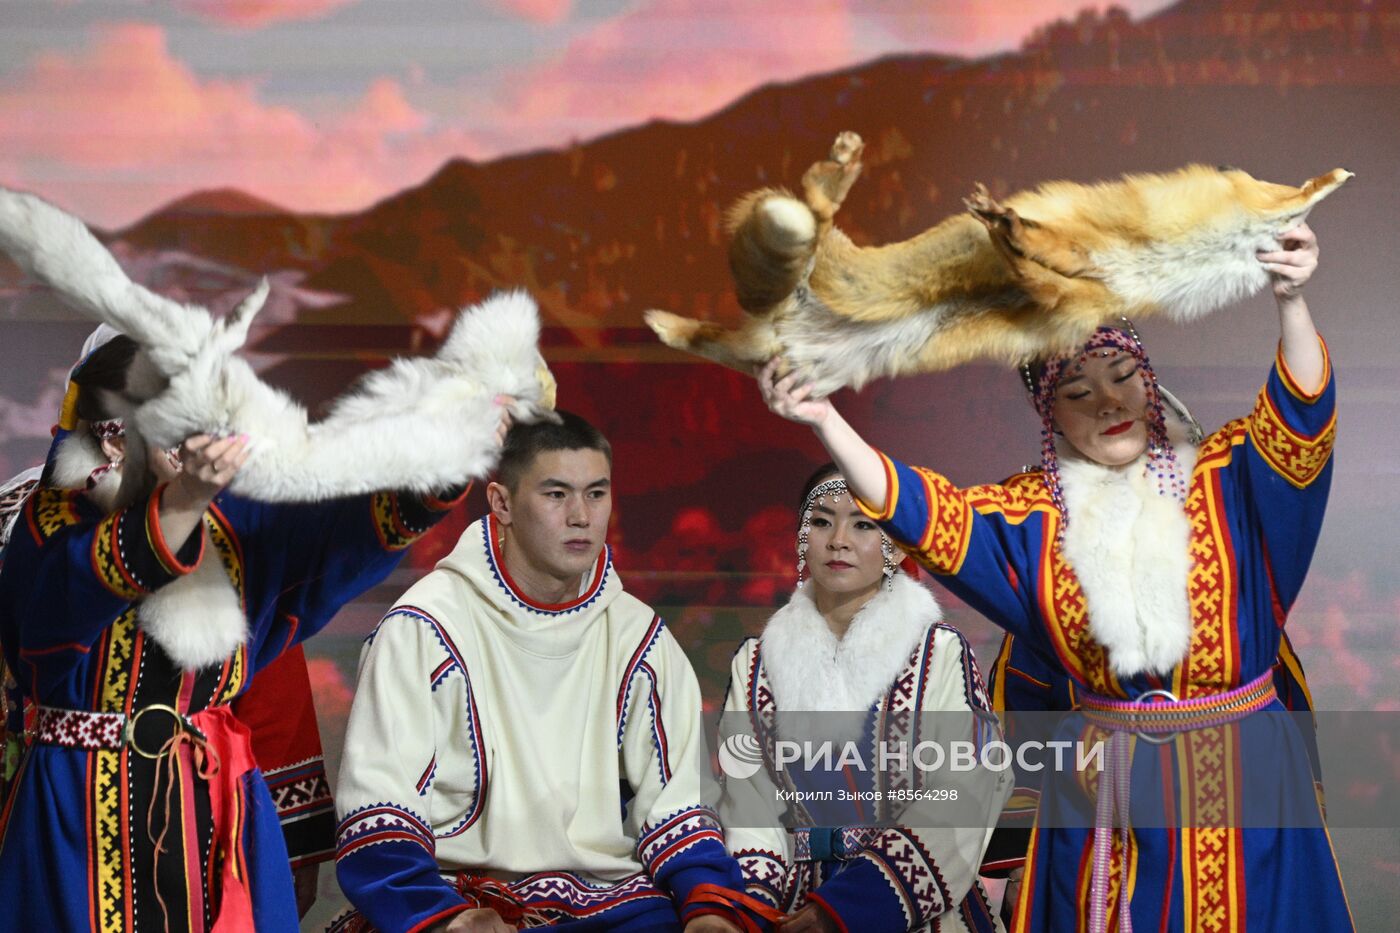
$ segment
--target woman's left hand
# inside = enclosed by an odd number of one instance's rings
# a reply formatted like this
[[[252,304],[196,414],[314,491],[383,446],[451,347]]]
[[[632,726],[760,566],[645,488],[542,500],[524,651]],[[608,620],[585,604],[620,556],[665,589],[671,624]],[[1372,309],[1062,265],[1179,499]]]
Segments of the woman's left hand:
[[[1256,257],[1272,275],[1272,286],[1275,297],[1281,300],[1298,297],[1318,266],[1319,251],[1316,234],[1304,223],[1281,235],[1279,250],[1257,252]]]

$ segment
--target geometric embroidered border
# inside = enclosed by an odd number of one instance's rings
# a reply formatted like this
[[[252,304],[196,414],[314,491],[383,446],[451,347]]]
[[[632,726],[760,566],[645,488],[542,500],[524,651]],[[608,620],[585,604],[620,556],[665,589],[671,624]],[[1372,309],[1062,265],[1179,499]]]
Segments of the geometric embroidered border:
[[[127,716],[121,713],[106,713],[46,707],[39,707],[34,730],[34,739],[39,743],[86,750],[117,749],[122,748]]]
[[[414,842],[421,846],[432,856],[436,855],[435,837],[424,819],[406,809],[386,802],[371,805],[346,815],[338,828],[337,859],[344,858],[357,849],[367,845],[400,840]]]
[[[714,811],[706,807],[694,807],[681,810],[663,819],[653,827],[643,825],[638,844],[638,852],[640,860],[650,874],[656,876],[668,861],[693,845],[707,839],[713,840],[723,845],[724,837]]]
[[[792,831],[794,847],[794,861],[811,861],[832,858],[842,861],[858,858],[863,850],[884,832],[881,827],[853,826],[834,828],[800,828]],[[831,838],[827,846],[830,852],[819,852],[814,860],[812,838],[814,833],[823,835],[830,834]]]

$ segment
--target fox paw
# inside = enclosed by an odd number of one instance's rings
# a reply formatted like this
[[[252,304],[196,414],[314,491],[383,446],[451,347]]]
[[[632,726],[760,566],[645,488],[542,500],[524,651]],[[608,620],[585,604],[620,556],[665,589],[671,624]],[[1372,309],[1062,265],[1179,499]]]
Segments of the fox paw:
[[[802,182],[806,202],[813,212],[821,221],[829,223],[859,176],[863,167],[860,158],[863,151],[863,142],[858,134],[848,131],[840,134],[834,143],[827,159],[813,164],[804,175]]]
[[[973,215],[986,226],[995,243],[1007,249],[1013,255],[1019,257],[1026,255],[1023,246],[1025,226],[1020,216],[1012,209],[1004,206],[992,198],[986,186],[979,182],[970,196],[964,199],[964,204]]]
[[[863,152],[864,141],[858,134],[852,131],[844,131],[838,135],[831,149],[828,157],[830,161],[843,165],[854,162],[858,163]]]

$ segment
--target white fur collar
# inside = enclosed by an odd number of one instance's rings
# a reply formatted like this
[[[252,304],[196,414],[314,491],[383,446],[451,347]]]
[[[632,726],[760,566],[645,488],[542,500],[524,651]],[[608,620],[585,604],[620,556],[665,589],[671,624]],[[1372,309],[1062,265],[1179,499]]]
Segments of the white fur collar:
[[[208,537],[208,531],[200,528],[205,537],[205,554],[194,572],[174,580],[139,601],[136,614],[143,630],[181,669],[194,670],[221,662],[247,640],[247,620],[232,582]],[[57,449],[53,467],[53,483],[58,487],[83,489],[91,472],[107,460],[96,440],[85,431],[76,432],[63,440]],[[106,473],[86,495],[103,513],[110,513],[116,507],[121,478],[119,470]]]
[[[1161,495],[1147,474],[1147,455],[1123,468],[1106,467],[1069,453],[1060,457],[1060,479],[1069,520],[1062,543],[1063,553],[1078,578],[1086,600],[1091,636],[1107,649],[1110,665],[1116,676],[1125,677],[1144,672],[1168,673],[1184,659],[1190,644],[1192,626],[1188,596],[1190,523],[1182,506],[1171,497]],[[1180,441],[1174,444],[1182,473],[1189,477],[1195,465],[1197,448]]]
[[[891,590],[881,589],[853,618],[843,638],[838,640],[813,602],[808,588],[801,588],[768,621],[761,638],[762,657],[780,709],[810,711],[859,711],[869,709],[886,691],[906,665],[918,643],[930,626],[942,619],[942,611],[931,592],[904,574],[896,573]]]
[[[194,670],[220,663],[247,640],[247,622],[239,598],[209,537],[207,529],[201,527],[200,531],[205,537],[205,552],[200,564],[192,573],[171,581],[140,601],[137,614],[142,628],[181,669]]]

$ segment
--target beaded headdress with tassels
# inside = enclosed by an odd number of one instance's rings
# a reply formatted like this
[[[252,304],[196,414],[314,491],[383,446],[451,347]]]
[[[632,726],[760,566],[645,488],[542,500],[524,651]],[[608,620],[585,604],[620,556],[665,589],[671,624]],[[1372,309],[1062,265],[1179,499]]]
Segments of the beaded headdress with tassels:
[[[1125,317],[1121,327],[1101,326],[1080,349],[1072,353],[1053,357],[1045,361],[1037,373],[1028,365],[1021,366],[1021,375],[1041,422],[1041,463],[1044,479],[1054,504],[1061,515],[1060,530],[1061,536],[1070,519],[1065,506],[1055,439],[1054,412],[1055,392],[1062,376],[1096,354],[1109,355],[1117,351],[1128,353],[1138,362],[1138,374],[1143,381],[1147,396],[1147,468],[1160,494],[1185,503],[1189,484],[1167,434],[1164,395],[1135,327]]]

